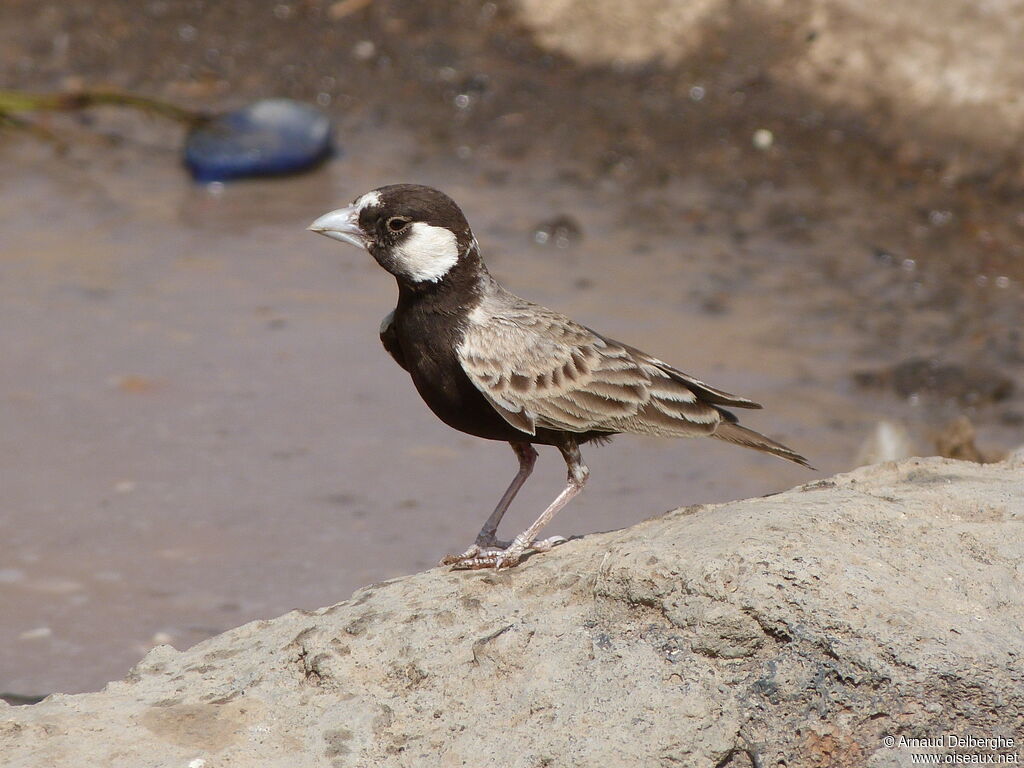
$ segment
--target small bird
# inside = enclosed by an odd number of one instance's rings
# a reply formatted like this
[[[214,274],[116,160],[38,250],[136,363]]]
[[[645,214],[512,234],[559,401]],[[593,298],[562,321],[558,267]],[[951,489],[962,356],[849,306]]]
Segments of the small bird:
[[[307,229],[364,249],[398,281],[398,305],[382,321],[379,334],[384,347],[409,374],[419,394],[436,416],[453,428],[485,439],[507,441],[518,456],[519,470],[468,550],[444,558],[441,564],[466,569],[513,567],[529,550],[543,552],[566,540],[562,536],[538,540],[538,534],[583,488],[590,472],[581,456],[580,445],[622,433],[675,437],[709,436],[807,465],[805,458],[772,439],[743,427],[727,408],[761,408],[756,402],[718,390],[635,348],[598,333],[561,314],[518,297],[501,286],[488,272],[469,224],[459,206],[444,193],[426,186],[397,183],[366,193],[349,206],[324,214]],[[568,484],[532,525],[508,543],[497,540],[497,528],[510,503],[530,475],[538,455],[534,445],[558,447],[568,467]]]

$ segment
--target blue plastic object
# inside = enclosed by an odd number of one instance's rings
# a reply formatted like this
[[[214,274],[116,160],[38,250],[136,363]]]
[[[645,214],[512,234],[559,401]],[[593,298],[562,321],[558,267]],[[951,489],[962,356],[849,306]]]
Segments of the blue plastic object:
[[[240,109],[219,116],[191,130],[186,139],[184,161],[195,179],[202,182],[222,181],[236,178],[294,173],[311,168],[332,152],[331,125],[329,118],[313,106],[288,99],[269,99],[255,102]]]

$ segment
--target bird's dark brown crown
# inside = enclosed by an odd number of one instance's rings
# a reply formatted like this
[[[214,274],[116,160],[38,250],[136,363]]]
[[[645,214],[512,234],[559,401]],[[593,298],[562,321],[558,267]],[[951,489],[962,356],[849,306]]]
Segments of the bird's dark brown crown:
[[[445,193],[427,186],[412,184],[394,184],[376,188],[377,203],[363,206],[359,219],[360,227],[382,245],[393,245],[401,239],[402,230],[398,228],[403,221],[411,223],[418,222],[447,229],[455,235],[461,252],[467,251],[473,240],[472,231],[460,207]]]

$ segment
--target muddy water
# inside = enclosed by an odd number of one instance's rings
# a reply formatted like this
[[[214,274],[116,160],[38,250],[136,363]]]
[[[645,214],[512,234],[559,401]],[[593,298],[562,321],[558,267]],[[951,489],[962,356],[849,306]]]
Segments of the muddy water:
[[[453,160],[410,165],[407,136],[352,136],[345,155],[309,176],[208,189],[189,184],[171,155],[133,145],[69,160],[25,140],[0,147],[8,179],[0,194],[0,690],[23,693],[90,690],[124,674],[148,647],[164,641],[181,648],[248,620],[340,601],[361,585],[430,566],[470,541],[516,469],[510,449],[455,433],[434,419],[376,340],[378,321],[394,305],[394,282],[364,254],[303,231],[313,217],[383,182],[415,181],[438,185],[463,202],[492,270],[509,288],[665,359],[711,383],[765,403],[765,411],[744,413],[744,423],[788,442],[826,474],[850,468],[859,442],[879,418],[896,417],[927,427],[955,413],[951,405],[923,406],[851,388],[850,370],[903,358],[913,343],[878,339],[875,324],[858,322],[858,292],[898,291],[906,276],[878,263],[857,243],[857,227],[815,222],[815,237],[797,239],[757,233],[756,224],[782,201],[812,194],[793,190],[725,202],[701,180],[683,180],[647,193],[606,184],[587,189],[521,171],[500,184]],[[677,506],[769,493],[822,476],[778,460],[709,440],[674,441],[619,436],[611,445],[584,451],[593,475],[585,494],[558,517],[550,532],[571,536],[624,526]],[[510,536],[525,526],[562,486],[564,465],[549,449],[501,529]],[[537,225],[556,215],[572,216],[583,237],[563,248],[535,242]],[[995,415],[975,414],[988,441],[1010,445],[1016,437]],[[850,252],[840,273],[820,252]]]

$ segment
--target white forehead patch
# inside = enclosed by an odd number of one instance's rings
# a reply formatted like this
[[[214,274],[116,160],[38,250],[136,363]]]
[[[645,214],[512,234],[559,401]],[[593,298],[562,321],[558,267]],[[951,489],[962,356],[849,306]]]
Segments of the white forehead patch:
[[[428,281],[436,282],[442,279],[458,260],[459,254],[457,240],[455,234],[446,228],[434,226],[421,222],[413,222],[408,233],[394,248],[395,267],[412,280],[418,282]]]
[[[354,202],[354,207],[361,211],[366,208],[380,205],[381,200],[379,192],[375,191],[371,191],[363,195]]]

